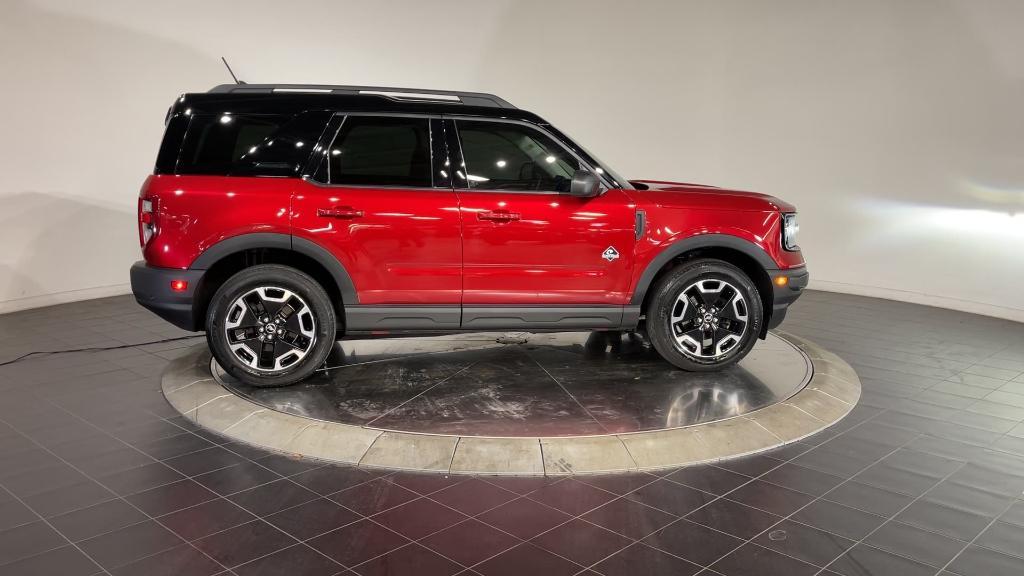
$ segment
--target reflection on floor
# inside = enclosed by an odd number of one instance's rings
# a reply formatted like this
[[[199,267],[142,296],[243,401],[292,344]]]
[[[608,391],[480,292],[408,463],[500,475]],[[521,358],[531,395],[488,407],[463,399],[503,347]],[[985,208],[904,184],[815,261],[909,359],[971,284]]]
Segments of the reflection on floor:
[[[295,415],[384,429],[443,434],[487,436],[556,436],[604,434],[672,428],[737,416],[788,398],[801,389],[811,377],[809,362],[796,347],[773,335],[758,344],[743,362],[720,373],[687,373],[670,366],[639,336],[597,332],[546,334],[482,334],[339,342],[329,363],[332,368],[305,383],[287,388],[252,388],[239,383],[214,365],[218,379],[234,392],[270,408]]]
[[[793,307],[785,328],[839,353],[858,370],[865,391],[859,406],[839,424],[801,442],[764,455],[655,474],[555,479],[475,478],[376,473],[294,460],[230,443],[188,425],[161,399],[158,378],[161,367],[192,341],[35,358],[0,368],[0,574],[27,574],[477,574],[812,575],[1021,575],[1024,565],[1024,326],[1011,322],[875,299],[811,292]],[[28,351],[141,342],[178,334],[125,296],[0,316],[0,362]]]

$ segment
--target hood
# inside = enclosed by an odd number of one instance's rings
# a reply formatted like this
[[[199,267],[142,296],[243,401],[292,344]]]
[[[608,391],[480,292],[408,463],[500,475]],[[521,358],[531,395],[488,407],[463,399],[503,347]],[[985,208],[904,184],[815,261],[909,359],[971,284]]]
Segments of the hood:
[[[792,212],[796,211],[794,206],[773,196],[754,192],[734,190],[699,184],[648,180],[630,181],[636,189],[628,192],[642,202],[646,201],[659,206],[754,211],[771,211]]]

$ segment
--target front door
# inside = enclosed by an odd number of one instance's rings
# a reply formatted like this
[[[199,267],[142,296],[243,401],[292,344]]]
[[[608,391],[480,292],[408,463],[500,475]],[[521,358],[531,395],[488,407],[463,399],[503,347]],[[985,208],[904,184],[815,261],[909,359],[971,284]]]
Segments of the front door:
[[[335,137],[319,152],[325,159],[314,177],[302,185],[292,201],[292,235],[307,238],[330,250],[352,278],[359,304],[346,307],[346,328],[351,331],[420,328],[458,328],[460,316],[461,280],[461,245],[458,200],[448,179],[433,174],[431,124],[440,132],[440,121],[424,117],[349,115],[343,119]],[[436,140],[440,150],[444,151],[443,141]]]
[[[613,188],[594,198],[579,198],[567,194],[574,171],[582,167],[581,161],[546,133],[525,123],[492,120],[454,119],[457,142],[451,145],[456,154],[461,147],[463,168],[455,173],[455,184],[461,208],[463,232],[463,280],[464,328],[467,324],[467,311],[474,307],[616,307],[627,303],[634,243],[635,210],[625,192]]]

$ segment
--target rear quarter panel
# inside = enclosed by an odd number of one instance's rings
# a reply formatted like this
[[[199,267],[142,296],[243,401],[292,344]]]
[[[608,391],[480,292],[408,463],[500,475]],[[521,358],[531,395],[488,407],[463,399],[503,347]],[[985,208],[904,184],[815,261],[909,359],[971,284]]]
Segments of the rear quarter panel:
[[[290,199],[296,180],[284,178],[229,177],[155,175],[148,178],[140,194],[144,198],[155,198],[157,233],[143,249],[144,258],[151,266],[185,269],[204,251],[218,242],[237,235],[256,232],[290,234]]]

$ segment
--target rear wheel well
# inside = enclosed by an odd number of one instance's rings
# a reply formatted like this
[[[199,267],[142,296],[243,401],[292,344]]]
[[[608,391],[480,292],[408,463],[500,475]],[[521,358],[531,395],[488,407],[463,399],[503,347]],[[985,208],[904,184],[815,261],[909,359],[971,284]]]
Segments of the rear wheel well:
[[[711,258],[728,262],[743,271],[751,280],[757,288],[762,305],[765,317],[763,322],[762,337],[767,333],[767,327],[772,313],[773,295],[773,287],[769,274],[754,258],[738,250],[725,247],[712,246],[698,248],[682,253],[665,264],[656,274],[647,288],[641,307],[641,313],[645,314],[653,294],[651,290],[665,274],[675,267],[688,261],[701,258]]]
[[[340,289],[327,269],[314,259],[298,252],[279,248],[252,248],[233,253],[220,259],[206,270],[201,284],[195,296],[194,314],[197,321],[201,324],[200,329],[205,329],[205,319],[209,304],[214,294],[226,280],[241,270],[260,264],[279,264],[294,268],[307,274],[323,287],[332,302],[340,328],[344,319],[342,299]]]

